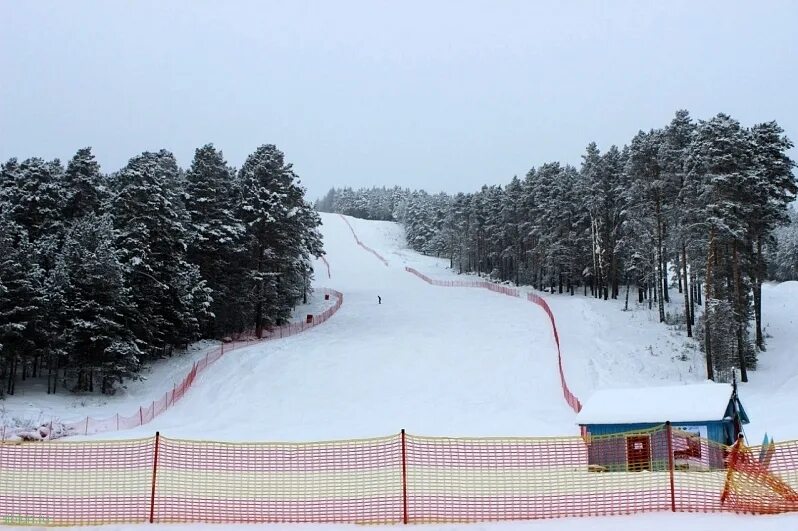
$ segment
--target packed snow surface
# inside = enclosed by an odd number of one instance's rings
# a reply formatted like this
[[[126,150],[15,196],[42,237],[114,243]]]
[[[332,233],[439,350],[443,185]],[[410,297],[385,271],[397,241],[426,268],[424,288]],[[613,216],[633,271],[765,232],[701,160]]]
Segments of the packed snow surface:
[[[373,526],[369,528],[384,531],[399,531],[409,529],[427,531],[615,531],[630,529],[644,529],[648,531],[727,531],[736,528],[748,531],[786,531],[795,529],[798,524],[798,515],[792,514],[770,516],[688,513],[649,513],[629,516],[590,518],[571,518],[551,520],[539,520],[516,522],[459,524],[429,524],[409,526]],[[365,528],[361,525],[307,524],[244,524],[236,525],[214,524],[161,524],[157,527],[166,531],[274,531],[278,530],[301,531],[359,531]],[[131,524],[75,528],[83,531],[136,531],[152,528],[150,524]],[[18,528],[4,527],[3,529],[15,529],[30,531],[43,528],[31,527]]]
[[[434,278],[456,278],[447,260],[419,255],[406,247],[402,229],[398,224],[348,218],[360,240],[386,258],[389,267],[357,245],[346,223],[338,215],[322,214],[322,231],[333,278],[327,278],[325,264],[317,261],[315,285],[336,288],[345,294],[344,305],[328,323],[297,336],[252,346],[227,355],[203,373],[184,399],[152,422],[134,430],[97,434],[96,438],[126,438],[152,435],[157,430],[170,437],[229,440],[281,440],[298,441],[379,436],[405,429],[416,434],[478,436],[571,435],[578,433],[575,415],[563,401],[551,329],[543,311],[529,302],[474,288],[445,288],[431,286],[403,270],[408,265]],[[584,295],[544,294],[557,319],[567,380],[577,396],[587,403],[595,391],[618,388],[698,384],[705,382],[704,360],[696,341],[687,339],[683,330],[658,323],[657,312],[631,299],[625,312],[623,292],[620,300],[601,301]],[[751,444],[758,442],[766,431],[778,441],[798,437],[798,424],[792,411],[798,399],[797,311],[798,281],[763,287],[763,311],[768,347],[749,383],[741,384],[740,396],[752,423],[746,427]],[[72,420],[88,415],[98,417],[127,413],[157,398],[181,379],[196,358],[215,345],[201,342],[188,354],[155,365],[145,382],[133,382],[118,396],[44,395],[40,384],[20,382],[18,394],[0,403],[0,415],[45,420],[52,417]],[[672,288],[668,315],[677,315],[682,309],[680,295]],[[320,310],[324,303],[316,298],[309,307],[298,309],[298,316]],[[657,401],[662,408],[676,408],[679,403]]]

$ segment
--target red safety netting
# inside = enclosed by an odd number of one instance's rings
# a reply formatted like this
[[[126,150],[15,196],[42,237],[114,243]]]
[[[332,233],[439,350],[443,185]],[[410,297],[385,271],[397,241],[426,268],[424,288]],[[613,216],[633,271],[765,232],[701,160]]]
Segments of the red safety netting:
[[[387,260],[373,249],[364,244],[358,237],[349,221],[342,214],[338,214],[344,221],[350,229],[357,244],[365,250],[373,254],[377,258],[386,266],[390,265]]]
[[[331,278],[331,274],[330,265],[329,263],[324,256],[321,256],[320,258],[324,264],[325,264],[328,276],[328,279]]]
[[[86,435],[109,431],[115,431],[133,428],[148,423],[174,405],[190,389],[198,375],[223,356],[235,350],[251,346],[260,342],[293,336],[303,332],[325,322],[335,314],[343,303],[343,294],[337,291],[325,288],[320,291],[326,296],[334,299],[334,304],[320,314],[311,316],[304,322],[286,324],[263,331],[260,339],[251,334],[246,334],[227,344],[222,344],[218,347],[206,353],[206,355],[195,363],[180,383],[176,383],[171,390],[166,391],[160,398],[140,407],[129,415],[116,414],[106,418],[87,417],[77,421],[63,423],[65,435],[81,434]],[[5,426],[0,431],[0,441],[6,439]],[[48,433],[55,433],[51,428]]]
[[[527,299],[539,306],[545,311],[550,320],[558,355],[558,366],[562,389],[564,397],[569,406],[576,412],[580,411],[582,406],[580,401],[570,390],[566,381],[563,366],[563,362],[558,332],[553,312],[543,297],[533,293],[527,293]],[[406,271],[420,278],[431,285],[447,287],[477,287],[514,297],[520,297],[519,289],[482,280],[441,280],[433,279],[410,267],[405,267]]]
[[[0,522],[48,525],[81,525],[125,522],[292,523],[443,523],[627,514],[652,511],[777,513],[798,510],[798,442],[777,443],[764,448],[727,447],[665,425],[621,434],[582,437],[448,438],[399,434],[381,438],[305,443],[232,443],[180,440],[161,437],[127,441],[53,442],[0,445]]]

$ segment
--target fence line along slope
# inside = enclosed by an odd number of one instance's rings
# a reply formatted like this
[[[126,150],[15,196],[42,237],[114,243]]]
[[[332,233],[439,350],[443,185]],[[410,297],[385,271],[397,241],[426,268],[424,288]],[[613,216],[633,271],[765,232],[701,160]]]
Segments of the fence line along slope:
[[[317,272],[316,283],[331,284],[345,295],[345,304],[328,323],[300,335],[238,350],[235,356],[224,356],[200,376],[187,397],[145,426],[120,433],[103,434],[103,438],[147,437],[157,430],[171,437],[226,440],[323,440],[378,436],[402,426],[414,432],[464,436],[555,435],[578,433],[570,408],[560,399],[561,390],[550,326],[545,315],[527,302],[480,290],[438,290],[418,281],[400,267],[386,266],[357,245],[347,224],[336,215],[322,215],[326,256],[334,271],[332,282]],[[376,224],[348,218],[361,240],[389,261],[403,251],[401,228],[392,223]]]

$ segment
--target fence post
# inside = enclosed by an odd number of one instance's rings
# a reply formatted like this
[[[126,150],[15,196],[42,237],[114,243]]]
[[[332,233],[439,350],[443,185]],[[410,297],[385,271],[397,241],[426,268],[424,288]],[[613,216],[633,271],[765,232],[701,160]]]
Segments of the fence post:
[[[140,426],[143,425],[143,410],[141,406],[140,407]]]
[[[674,457],[673,452],[672,429],[671,422],[667,421],[665,426],[667,441],[668,464],[670,480],[670,485],[671,507],[672,512],[676,512],[675,484],[674,473]]]
[[[407,476],[407,463],[406,440],[405,430],[402,428],[401,433],[402,467],[402,477],[403,499],[403,523],[408,524],[409,519],[408,514]]]
[[[84,435],[87,435],[88,433],[89,418],[88,415],[86,419]]]
[[[150,513],[149,522],[154,523],[155,500],[156,490],[156,483],[159,447],[160,436],[157,430],[155,436],[153,469],[152,478],[151,494]]]
[[[116,423],[117,431],[119,431],[119,413],[117,413],[116,416]]]

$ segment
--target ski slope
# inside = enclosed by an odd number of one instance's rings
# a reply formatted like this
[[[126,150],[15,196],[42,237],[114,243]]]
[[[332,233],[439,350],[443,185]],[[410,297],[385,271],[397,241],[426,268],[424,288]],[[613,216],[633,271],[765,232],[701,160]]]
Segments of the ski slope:
[[[95,438],[124,438],[150,435],[157,430],[170,437],[228,440],[269,440],[300,441],[368,437],[394,433],[403,428],[416,434],[465,436],[562,435],[577,433],[573,413],[562,400],[552,333],[544,313],[531,303],[478,289],[433,287],[403,270],[408,265],[434,278],[455,278],[446,260],[423,256],[406,248],[402,228],[394,223],[347,218],[360,240],[387,259],[388,266],[358,245],[345,221],[338,215],[322,214],[322,232],[333,277],[327,278],[326,266],[319,260],[314,285],[336,288],[345,294],[345,304],[330,321],[301,335],[245,348],[224,357],[203,373],[184,399],[154,421],[134,430],[97,434]],[[701,382],[705,376],[704,361],[696,342],[658,322],[656,312],[631,300],[630,311],[623,311],[623,301],[599,301],[589,297],[545,294],[557,318],[567,379],[573,391],[584,401],[598,388]],[[798,438],[798,424],[791,409],[798,401],[798,331],[795,308],[798,297],[798,281],[764,286],[764,319],[769,351],[760,354],[760,367],[741,388],[741,397],[753,422],[747,428],[750,443],[757,443],[765,432],[781,440]],[[133,382],[117,396],[44,395],[35,383],[22,383],[18,394],[0,403],[5,418],[77,420],[82,417],[127,414],[171,388],[211,343],[200,343],[187,355],[156,364],[146,382]],[[316,298],[297,315],[320,310],[324,303]],[[667,310],[677,314],[681,303],[677,292]]]
[[[348,219],[361,240],[387,259],[388,266],[357,245],[347,224],[337,215],[324,214],[322,230],[332,277],[327,279],[325,264],[318,262],[315,285],[335,288],[345,294],[344,305],[330,321],[303,334],[234,351],[205,371],[183,400],[150,423],[132,430],[99,434],[93,437],[103,439],[149,436],[156,430],[169,437],[237,441],[303,441],[368,437],[394,433],[403,428],[415,434],[466,436],[558,435],[578,433],[573,413],[562,399],[554,344],[546,315],[532,303],[479,289],[434,287],[403,271],[409,265],[434,278],[456,277],[445,260],[422,256],[407,249],[401,227],[393,223]],[[568,380],[575,393],[584,400],[597,388],[697,382],[703,380],[703,359],[694,342],[658,322],[655,312],[631,302],[629,312],[622,311],[623,301],[598,301],[585,296],[545,295],[557,318]],[[747,430],[753,444],[767,431],[779,440],[798,438],[798,424],[792,411],[798,400],[798,359],[794,350],[798,340],[795,306],[798,282],[765,286],[763,293],[768,352],[762,354],[759,370],[751,373],[751,382],[741,387],[741,397],[753,421]],[[656,513],[617,518],[590,519],[590,528],[611,529],[626,525],[642,525],[657,530],[692,528],[715,530],[738,524],[755,529],[794,528],[797,516],[758,517]],[[182,378],[181,368],[208,346],[200,343],[192,354],[157,367],[149,384],[131,384],[132,392],[81,407],[71,395],[68,409],[57,409],[57,397],[43,397],[52,415],[112,414],[132,397],[146,399],[146,390],[171,386],[170,375]],[[432,529],[575,529],[587,523],[580,519],[520,523],[428,526]],[[34,410],[40,405],[31,392],[5,403],[11,414]],[[675,293],[669,312],[678,312],[678,297]],[[317,300],[297,313],[323,305]],[[137,526],[109,526],[102,529],[133,529]],[[335,529],[351,526],[296,526]]]
[[[346,294],[343,306],[329,322],[304,334],[243,349],[224,357],[203,374],[183,400],[149,424],[128,431],[99,434],[97,438],[125,438],[150,435],[157,430],[170,437],[228,440],[269,440],[298,441],[379,436],[398,432],[402,427],[413,433],[436,435],[556,435],[577,433],[573,413],[561,399],[553,339],[545,314],[527,302],[476,289],[446,289],[431,287],[403,270],[407,260],[398,260],[394,251],[401,252],[403,235],[397,224],[350,220],[361,239],[389,259],[389,267],[358,246],[345,222],[337,215],[323,215],[323,236],[333,278],[328,279],[323,264],[318,264],[315,284],[332,287]],[[436,268],[423,257],[417,257],[422,266]]]

